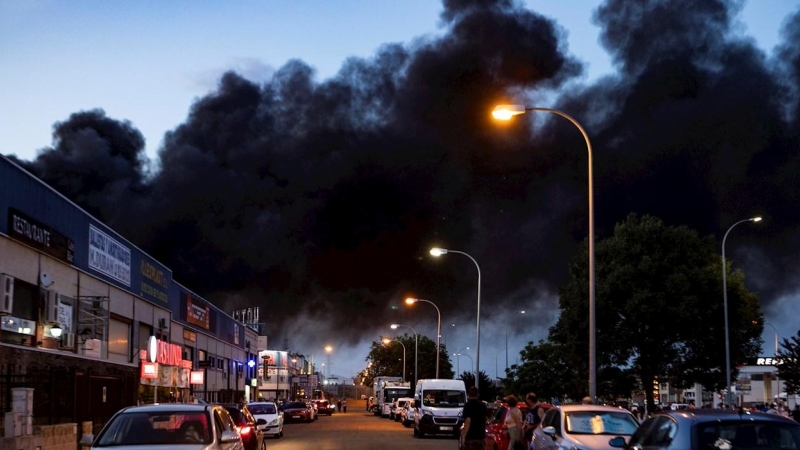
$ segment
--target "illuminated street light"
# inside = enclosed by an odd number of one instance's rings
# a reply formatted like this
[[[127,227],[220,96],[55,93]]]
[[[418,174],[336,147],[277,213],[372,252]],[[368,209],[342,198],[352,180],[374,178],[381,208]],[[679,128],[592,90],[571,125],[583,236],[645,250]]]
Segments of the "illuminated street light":
[[[481,291],[481,274],[480,267],[475,259],[467,253],[462,251],[434,247],[430,250],[430,254],[435,257],[438,257],[445,254],[450,253],[460,254],[469,258],[473,262],[477,269],[478,278],[477,281],[477,311],[476,334],[476,353],[475,378],[476,382],[475,386],[479,388],[478,374],[480,361],[480,309],[481,299],[480,295]]]
[[[460,360],[461,359],[457,358],[457,375],[460,375]],[[469,347],[466,347],[461,349],[456,353],[453,354],[459,356],[463,350],[469,350]]]
[[[727,282],[726,278],[727,272],[725,253],[725,245],[728,235],[734,227],[742,223],[749,222],[758,222],[763,219],[760,217],[753,217],[736,222],[726,231],[722,243],[722,270],[723,284],[724,306],[724,320],[725,342],[726,371],[727,393],[726,395],[727,407],[731,407],[732,404],[731,399],[732,390],[731,380],[730,357],[729,329],[728,322]]]
[[[415,338],[415,363],[414,380],[414,386],[416,386],[417,379],[418,375],[417,368],[418,370],[418,334],[414,328],[408,325],[398,324],[391,324],[390,327],[392,329],[396,329],[399,327],[405,327],[409,328],[414,332]]]
[[[406,363],[406,349],[404,345],[401,341],[395,339],[395,340],[390,339],[390,338],[384,337],[381,341],[387,346],[392,343],[398,343],[402,346],[403,350],[403,369],[402,379],[403,383],[405,381]]]
[[[458,357],[462,356],[465,356],[470,358],[471,366],[471,370],[474,363],[471,356],[467,354],[459,352],[460,353],[456,353],[453,355],[457,356],[457,365],[459,364],[460,358]],[[460,375],[461,374],[457,375],[460,376]]]
[[[411,298],[407,298],[405,301],[407,304],[412,305],[419,302],[424,302],[433,305],[437,312],[438,321],[437,324],[437,334],[436,357],[436,361],[435,378],[439,379],[439,371],[440,349],[441,325],[441,316],[439,308],[431,301],[423,299]]]
[[[596,320],[595,313],[595,266],[594,231],[594,208],[593,191],[592,150],[589,138],[582,126],[573,118],[565,113],[555,109],[532,107],[526,107],[522,105],[497,105],[492,113],[495,118],[501,120],[510,120],[513,116],[523,114],[527,111],[536,111],[552,113],[568,120],[579,130],[585,141],[588,152],[588,175],[589,229],[589,392],[592,402],[596,402],[596,344],[595,340],[596,334],[595,324]]]

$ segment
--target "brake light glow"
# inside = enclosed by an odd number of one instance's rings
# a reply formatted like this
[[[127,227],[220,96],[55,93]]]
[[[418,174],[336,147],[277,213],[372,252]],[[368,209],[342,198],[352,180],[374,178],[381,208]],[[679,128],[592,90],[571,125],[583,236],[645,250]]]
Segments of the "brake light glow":
[[[237,427],[237,429],[238,433],[242,436],[244,436],[248,435],[251,431],[251,427],[249,426],[244,426],[240,427]]]

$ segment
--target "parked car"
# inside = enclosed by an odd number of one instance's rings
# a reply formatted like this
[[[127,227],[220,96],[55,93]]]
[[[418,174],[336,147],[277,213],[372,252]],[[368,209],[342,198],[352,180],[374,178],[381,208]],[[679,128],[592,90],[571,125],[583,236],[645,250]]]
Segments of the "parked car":
[[[259,427],[263,432],[265,437],[271,436],[277,438],[283,437],[284,416],[282,411],[279,411],[278,406],[273,402],[255,402],[247,404],[247,407],[253,416],[257,419],[264,419],[267,423],[263,425],[259,425]]]
[[[146,446],[153,448],[168,448],[174,446],[183,450],[245,450],[242,438],[236,430],[233,419],[226,409],[218,405],[182,404],[157,404],[125,408],[117,412],[103,427],[97,436],[87,435],[80,439],[80,446],[98,450],[112,447],[116,450],[140,450]]]
[[[407,397],[399,398],[392,402],[390,409],[390,413],[389,418],[392,420],[399,421],[401,420],[400,415],[407,405],[413,403],[413,398]]]
[[[268,424],[265,419],[256,419],[249,410],[246,405],[239,406],[238,404],[223,404],[222,406],[226,409],[231,416],[238,432],[242,439],[245,450],[266,450],[263,431],[258,426]]]
[[[324,399],[314,400],[314,404],[316,405],[317,410],[317,414],[322,414],[330,416],[335,410],[335,405],[331,404],[328,400]]]
[[[496,450],[509,450],[509,438],[505,428],[505,421],[510,408],[506,403],[501,404],[488,404],[487,409],[488,419],[486,427],[485,444],[485,449]],[[527,405],[521,402],[516,405],[521,409],[523,421],[527,412]]]
[[[566,405],[551,408],[546,412],[540,426],[534,430],[531,442],[531,449],[573,448],[590,449],[610,449],[609,441],[613,438],[618,437],[623,440],[633,435],[640,424],[630,411],[618,407],[598,405]]]
[[[314,419],[313,408],[301,401],[296,401],[294,402],[288,402],[284,404],[284,421],[287,422],[297,421],[306,422],[312,422]]]
[[[668,411],[654,415],[641,424],[629,441],[622,437],[611,439],[610,446],[615,448],[680,449],[800,449],[800,424],[784,416],[756,412],[706,409]]]

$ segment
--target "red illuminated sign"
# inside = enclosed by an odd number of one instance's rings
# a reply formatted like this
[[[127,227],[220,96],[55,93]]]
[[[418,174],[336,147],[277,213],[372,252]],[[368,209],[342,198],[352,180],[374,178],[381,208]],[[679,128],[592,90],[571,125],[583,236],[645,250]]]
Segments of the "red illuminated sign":
[[[161,340],[157,340],[156,351],[156,362],[162,364],[170,366],[176,366],[191,369],[192,367],[192,361],[182,359],[182,347],[178,345],[169,343]],[[143,362],[148,360],[148,354],[146,350],[142,349],[140,352],[140,358]]]
[[[145,378],[154,379],[158,378],[158,363],[153,363],[144,361],[141,363],[140,374],[140,378]]]

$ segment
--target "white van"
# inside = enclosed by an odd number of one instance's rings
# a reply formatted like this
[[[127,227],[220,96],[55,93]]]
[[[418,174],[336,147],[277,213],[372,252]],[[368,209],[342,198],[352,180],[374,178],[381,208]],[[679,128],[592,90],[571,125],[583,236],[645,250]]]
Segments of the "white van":
[[[460,428],[463,423],[462,414],[463,408],[467,401],[467,395],[465,385],[462,380],[441,379],[422,379],[417,382],[414,395],[414,436],[421,438],[428,434],[443,434],[459,436]]]

